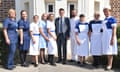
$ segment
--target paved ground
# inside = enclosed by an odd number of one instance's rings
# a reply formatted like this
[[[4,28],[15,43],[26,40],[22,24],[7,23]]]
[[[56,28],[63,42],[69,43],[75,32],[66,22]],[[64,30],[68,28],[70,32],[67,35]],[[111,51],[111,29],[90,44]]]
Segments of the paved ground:
[[[48,65],[50,64],[43,65],[39,64],[39,65],[36,69],[35,67],[31,65],[27,68],[22,67],[19,65],[17,65],[15,69],[11,71],[5,69],[1,67],[0,68],[0,72],[120,72],[120,70],[116,70],[106,71],[102,68],[96,69],[90,65],[87,65],[84,67],[77,66],[75,63],[67,63],[67,65],[57,64],[57,66],[55,67]],[[68,51],[68,54],[67,55],[68,59],[71,59],[71,52],[70,45],[70,41],[68,41],[68,49],[67,47]]]
[[[0,72],[120,72],[120,70],[116,70],[106,71],[102,68],[96,69],[90,65],[86,65],[85,67],[76,66],[78,65],[71,63],[66,64],[68,65],[57,64],[57,66],[56,67],[52,66],[48,65],[50,64],[42,65],[40,63],[38,67],[35,67],[31,65],[30,66],[26,68],[22,67],[19,65],[17,65],[17,66],[14,70],[10,71],[5,69],[1,67],[0,70]]]

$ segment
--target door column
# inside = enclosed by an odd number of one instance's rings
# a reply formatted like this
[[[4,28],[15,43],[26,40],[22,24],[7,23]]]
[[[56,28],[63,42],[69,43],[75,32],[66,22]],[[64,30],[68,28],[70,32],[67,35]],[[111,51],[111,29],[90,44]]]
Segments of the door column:
[[[59,15],[59,9],[62,8],[65,10],[65,16],[67,16],[67,0],[55,0],[55,16],[58,17]]]
[[[33,12],[34,10],[34,15],[39,15],[41,19],[42,14],[45,13],[45,1],[43,0],[34,0],[33,4],[34,8]]]
[[[81,14],[85,14],[86,18],[87,21],[88,19],[88,22],[91,18],[92,19],[94,12],[94,0],[78,0],[78,13]]]

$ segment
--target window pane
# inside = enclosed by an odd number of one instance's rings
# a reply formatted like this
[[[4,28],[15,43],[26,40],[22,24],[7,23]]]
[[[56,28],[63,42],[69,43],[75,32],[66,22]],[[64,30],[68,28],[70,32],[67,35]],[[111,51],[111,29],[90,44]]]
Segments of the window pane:
[[[53,12],[53,5],[48,5],[48,12]]]

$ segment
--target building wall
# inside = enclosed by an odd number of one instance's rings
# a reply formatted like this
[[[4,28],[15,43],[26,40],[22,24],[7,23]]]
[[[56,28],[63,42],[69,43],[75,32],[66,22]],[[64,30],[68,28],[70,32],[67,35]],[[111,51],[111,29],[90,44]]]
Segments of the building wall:
[[[15,8],[15,0],[0,0],[0,22],[2,22],[5,18],[5,16],[6,18],[8,14],[8,10],[11,8]]]
[[[7,15],[8,9],[13,8],[17,7],[16,8],[17,14],[17,21],[20,17],[20,11],[23,9],[27,10],[28,12],[29,10],[29,16],[30,20],[29,18],[30,22],[32,20],[32,16],[36,14],[38,14],[40,17],[42,13],[46,12],[45,8],[46,2],[50,2],[52,1],[53,3],[57,3],[54,5],[56,5],[55,7],[55,13],[57,17],[58,15],[58,8],[59,7],[64,7],[66,12],[66,16],[70,15],[67,13],[69,13],[67,8],[66,3],[68,6],[67,0],[62,0],[65,2],[60,4],[58,1],[60,0],[0,0],[0,22],[2,22]],[[78,3],[77,7],[79,15],[81,13],[86,13],[87,17],[89,13],[89,17],[91,20],[90,16],[91,18],[92,16],[91,12],[92,14],[95,10],[94,11],[95,7],[94,4],[95,2],[92,1],[100,2],[100,7],[99,7],[101,15],[102,15],[102,17],[104,16],[102,11],[103,7],[106,7],[104,6],[109,4],[109,0],[92,0],[88,2],[91,4],[88,4],[85,6],[85,4],[82,4],[86,1],[88,3],[87,0],[74,0],[74,1],[72,0],[68,0],[69,4],[70,3],[77,1],[75,2]],[[110,3],[112,11],[112,15],[116,17],[119,23],[120,21],[120,0],[110,0]],[[87,8],[85,9],[87,10],[83,10],[82,7],[85,7]],[[89,10],[87,7],[91,7]],[[57,8],[56,6],[58,6]],[[87,6],[88,5],[90,6]]]
[[[112,10],[112,15],[116,17],[119,24],[120,24],[120,0],[111,0],[110,3]]]
[[[34,1],[37,1],[35,0],[16,0],[15,3],[16,11],[17,15],[16,13],[17,17],[17,20],[21,19],[20,18],[20,11],[22,10],[26,10],[28,12],[28,16],[30,17],[28,17],[31,22],[32,20],[32,16],[34,15],[35,11]]]

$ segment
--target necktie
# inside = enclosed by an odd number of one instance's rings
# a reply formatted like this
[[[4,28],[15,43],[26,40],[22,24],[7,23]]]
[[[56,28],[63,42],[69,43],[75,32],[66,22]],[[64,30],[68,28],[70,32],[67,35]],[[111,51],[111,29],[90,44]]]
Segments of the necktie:
[[[62,18],[61,16],[60,27],[60,31],[62,34],[62,25],[63,21],[62,23]]]

